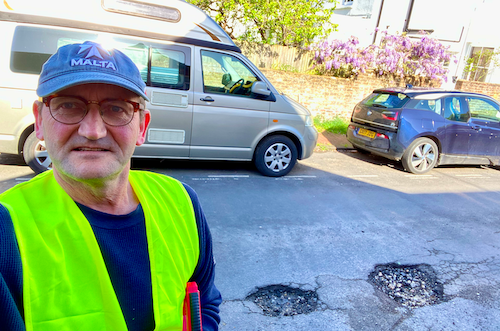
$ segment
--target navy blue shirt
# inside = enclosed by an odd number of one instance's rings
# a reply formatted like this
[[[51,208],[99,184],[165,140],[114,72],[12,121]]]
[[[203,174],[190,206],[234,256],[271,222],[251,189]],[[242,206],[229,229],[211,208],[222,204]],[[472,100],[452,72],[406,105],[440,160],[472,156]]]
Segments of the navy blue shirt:
[[[91,225],[100,248],[114,288],[128,327],[130,331],[145,331],[154,330],[153,304],[152,300],[151,279],[144,215],[141,205],[132,213],[125,215],[113,215],[100,212],[78,204]],[[12,221],[7,210],[0,203],[0,330],[24,331],[22,292],[22,266]],[[202,310],[202,324],[205,331],[217,330],[220,320],[218,308],[222,300],[220,293],[214,284],[214,264],[211,235],[203,212],[196,194],[189,186],[184,185],[192,201],[198,229],[200,248],[200,256],[195,270],[190,280],[197,282],[200,290]]]

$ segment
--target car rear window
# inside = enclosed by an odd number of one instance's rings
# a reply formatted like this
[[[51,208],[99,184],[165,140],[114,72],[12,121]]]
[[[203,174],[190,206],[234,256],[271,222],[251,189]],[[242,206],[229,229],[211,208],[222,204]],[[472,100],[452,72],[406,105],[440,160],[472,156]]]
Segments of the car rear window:
[[[384,93],[373,93],[369,96],[363,100],[362,104],[371,107],[378,107],[391,109],[394,108],[399,108],[403,107],[410,98],[406,95],[401,93],[388,93],[382,92]]]

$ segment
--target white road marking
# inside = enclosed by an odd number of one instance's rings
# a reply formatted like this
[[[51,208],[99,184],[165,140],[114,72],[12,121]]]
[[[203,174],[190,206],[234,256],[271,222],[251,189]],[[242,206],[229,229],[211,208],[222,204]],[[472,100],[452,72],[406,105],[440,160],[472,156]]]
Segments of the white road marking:
[[[24,178],[20,177],[22,178],[17,178],[14,180],[19,181],[28,181],[32,178]]]
[[[380,177],[377,175],[350,175],[347,177],[352,178],[365,178]]]
[[[403,176],[407,177],[434,177],[436,176],[430,175],[421,175],[413,174],[410,174],[406,175]]]
[[[248,175],[208,175],[209,178],[247,178],[250,176]]]
[[[465,174],[463,175],[456,175],[454,176],[461,177],[483,177],[483,175],[479,174]]]
[[[212,181],[216,181],[222,179],[220,178],[212,178],[204,177],[198,178],[194,177],[196,178],[191,178],[191,180],[199,180]]]
[[[318,176],[310,175],[297,175],[295,176],[287,176],[285,177],[292,178],[315,178]]]

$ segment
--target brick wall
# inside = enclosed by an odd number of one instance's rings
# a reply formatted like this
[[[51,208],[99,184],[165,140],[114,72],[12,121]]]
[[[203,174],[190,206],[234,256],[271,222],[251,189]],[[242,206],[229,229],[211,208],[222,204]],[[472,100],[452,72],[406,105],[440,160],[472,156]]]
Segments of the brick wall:
[[[455,85],[455,89],[463,91],[481,93],[488,95],[500,101],[500,84],[496,84],[479,82],[468,81],[462,80],[458,80]]]
[[[395,86],[405,86],[405,81],[398,79],[379,78],[372,74],[360,74],[357,79],[349,79],[326,76],[322,76],[288,72],[279,70],[265,69],[260,69],[269,80],[277,89],[298,101],[305,106],[315,115],[323,115],[328,118],[336,116],[349,118],[355,105],[369,94],[376,88]],[[415,86],[440,86],[439,82],[419,81],[410,82]]]

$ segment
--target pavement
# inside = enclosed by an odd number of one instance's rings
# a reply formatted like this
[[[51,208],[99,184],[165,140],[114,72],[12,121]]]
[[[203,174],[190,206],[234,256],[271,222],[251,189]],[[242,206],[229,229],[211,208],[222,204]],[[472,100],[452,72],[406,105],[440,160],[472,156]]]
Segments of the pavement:
[[[337,134],[325,131],[319,133],[317,147],[316,145],[315,152],[317,153],[333,151],[339,150],[352,149],[353,147],[347,139],[344,134]]]

